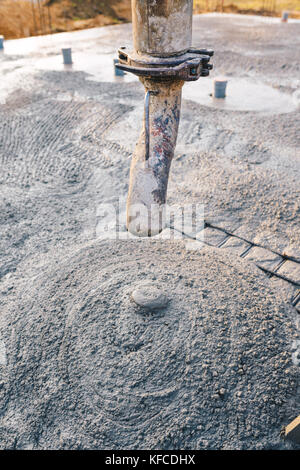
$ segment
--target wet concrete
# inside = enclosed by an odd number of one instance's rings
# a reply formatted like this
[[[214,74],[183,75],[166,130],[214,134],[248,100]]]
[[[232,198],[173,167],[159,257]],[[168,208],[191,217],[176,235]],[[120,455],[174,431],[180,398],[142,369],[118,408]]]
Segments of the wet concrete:
[[[299,319],[289,303],[293,290],[274,279],[269,279],[245,260],[208,249],[187,253],[182,242],[167,241],[144,245],[138,241],[121,244],[97,241],[101,204],[113,203],[128,192],[130,159],[139,135],[143,114],[144,87],[133,77],[114,78],[112,59],[118,46],[130,44],[130,24],[33,39],[7,42],[0,60],[1,77],[0,86],[0,311],[0,370],[1,448],[168,448],[243,448],[286,449],[295,446],[280,439],[280,429],[294,418],[299,406],[299,370],[295,356]],[[169,204],[204,204],[204,219],[274,251],[299,257],[299,183],[300,173],[299,138],[300,112],[290,104],[299,90],[299,22],[280,23],[278,19],[205,15],[194,18],[194,44],[215,49],[213,76],[225,75],[241,94],[242,84],[252,87],[252,96],[263,89],[267,98],[262,106],[254,96],[255,109],[244,109],[228,95],[225,106],[212,106],[209,81],[200,79],[184,102],[176,153],[172,163],[168,197]],[[160,282],[171,302],[156,316],[138,316],[129,297],[142,281]],[[282,113],[270,103],[271,92],[291,105],[291,111]],[[72,47],[74,67],[63,69],[61,47]],[[196,103],[198,95],[208,102]],[[252,106],[249,95],[245,105]]]
[[[289,113],[297,110],[299,105],[297,99],[292,95],[282,92],[277,89],[256,80],[247,78],[227,77],[223,77],[228,80],[225,99],[213,97],[213,79],[205,78],[197,82],[196,84],[190,83],[185,86],[183,90],[183,98],[194,101],[202,105],[232,111],[249,111],[267,114],[274,114]]]
[[[138,78],[132,74],[126,73],[122,76],[116,76],[114,68],[114,61],[117,57],[116,53],[108,54],[87,54],[83,52],[78,52],[73,54],[73,63],[71,67],[65,67],[60,56],[49,57],[38,60],[35,66],[37,70],[76,71],[81,71],[87,73],[96,81],[121,83],[126,83],[134,81],[138,81]]]
[[[281,424],[289,422],[295,406],[293,399],[297,392],[298,369],[291,364],[288,346],[295,334],[292,307],[288,307],[263,274],[245,262],[229,259],[224,253],[207,247],[200,252],[186,252],[181,242],[171,243],[138,240],[134,242],[93,242],[76,248],[62,260],[60,254],[52,255],[43,274],[24,279],[17,290],[10,291],[8,306],[1,304],[0,333],[6,347],[7,367],[0,367],[0,378],[4,385],[0,390],[1,421],[0,447],[21,449],[216,449],[288,449],[293,445],[280,440]],[[169,300],[168,306],[162,292],[153,291],[153,284],[165,290]],[[147,284],[151,281],[150,289],[141,293],[141,283]],[[9,289],[12,279],[2,283],[2,291]]]

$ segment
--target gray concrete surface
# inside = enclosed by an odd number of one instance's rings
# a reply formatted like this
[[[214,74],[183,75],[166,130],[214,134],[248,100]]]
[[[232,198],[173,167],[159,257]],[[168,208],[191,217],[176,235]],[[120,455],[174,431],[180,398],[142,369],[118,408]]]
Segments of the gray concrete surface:
[[[232,260],[221,251],[209,248],[196,252],[187,252],[181,242],[142,241],[118,242],[103,241],[92,243],[74,251],[70,257],[52,254],[43,273],[34,273],[35,263],[28,261],[26,276],[11,290],[11,279],[1,284],[8,298],[1,306],[0,331],[6,347],[7,365],[2,367],[1,410],[1,446],[6,448],[121,449],[284,449],[293,446],[279,438],[282,425],[293,418],[298,388],[298,368],[291,362],[290,343],[296,335],[294,309],[283,301],[280,293],[266,281],[265,276],[245,261]],[[162,287],[168,296],[170,304],[164,309],[152,313],[137,306],[131,299],[132,291],[148,281]]]
[[[1,448],[258,448],[295,448],[294,444],[281,440],[280,429],[299,414],[299,367],[297,362],[299,318],[289,303],[292,289],[278,279],[269,279],[245,260],[209,247],[194,253],[186,252],[183,242],[99,242],[96,238],[98,205],[111,202],[127,192],[130,157],[139,134],[143,110],[143,88],[133,76],[114,77],[113,56],[117,46],[130,43],[130,24],[58,35],[6,42],[0,61],[1,78],[0,89],[0,298]],[[206,220],[267,248],[299,258],[299,100],[299,22],[280,23],[280,19],[203,15],[194,18],[194,44],[215,49],[213,77],[222,75],[249,86],[252,91],[266,86],[276,106],[257,104],[257,109],[249,109],[234,100],[224,107],[213,103],[201,90],[201,81],[186,92],[176,153],[172,166],[168,196],[170,204],[204,203]],[[172,299],[163,313],[149,318],[139,314],[128,300],[127,293],[141,281],[154,280],[161,282]],[[63,68],[61,47],[72,47],[74,67]]]

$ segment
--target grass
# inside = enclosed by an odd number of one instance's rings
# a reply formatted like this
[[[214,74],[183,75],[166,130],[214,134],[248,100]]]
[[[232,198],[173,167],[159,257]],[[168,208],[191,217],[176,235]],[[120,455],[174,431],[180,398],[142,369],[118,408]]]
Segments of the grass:
[[[6,38],[27,36],[33,34],[33,27],[32,12],[28,8],[28,2],[22,1],[15,2],[10,0],[2,0],[0,4],[0,33]]]
[[[7,39],[17,38],[58,32],[69,31],[129,21],[131,13],[131,0],[84,0],[80,1],[68,0],[0,0],[0,35],[2,35]]]
[[[0,0],[0,34],[8,39],[45,34],[56,32],[69,31],[110,24],[114,24],[130,20],[130,0],[85,0],[74,2],[74,0],[25,0]],[[300,18],[300,0],[194,0],[195,12],[219,11],[239,13],[258,14],[280,16],[283,10],[289,10],[291,17]]]
[[[300,17],[300,0],[194,0],[194,4],[195,12],[215,11],[234,12],[248,13],[267,14],[274,16],[281,16],[282,11],[286,10],[290,12],[290,17]]]
[[[34,2],[34,8],[29,0],[0,0],[0,34],[8,39],[13,38],[17,38],[45,34],[49,34],[51,31],[51,24],[57,12],[57,7],[49,9],[49,8],[43,6],[43,0]]]

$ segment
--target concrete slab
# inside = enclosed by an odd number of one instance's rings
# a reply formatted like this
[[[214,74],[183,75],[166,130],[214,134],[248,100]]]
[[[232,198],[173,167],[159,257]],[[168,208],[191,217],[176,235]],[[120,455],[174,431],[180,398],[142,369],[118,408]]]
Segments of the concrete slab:
[[[250,244],[239,239],[237,238],[231,237],[222,245],[222,249],[228,252],[235,256],[241,256],[250,246]]]
[[[253,247],[247,254],[245,257],[246,260],[249,261],[253,262],[259,266],[268,270],[272,270],[276,268],[279,264],[282,259],[281,257],[263,248],[257,247]]]
[[[42,274],[28,276],[12,292],[5,302],[1,299],[0,336],[6,351],[7,365],[0,365],[0,378],[3,385],[0,391],[1,420],[0,447],[24,449],[31,445],[35,449],[156,449],[230,449],[289,448],[290,444],[280,439],[280,429],[292,411],[291,397],[296,393],[298,368],[292,363],[288,347],[295,335],[291,308],[283,302],[280,295],[267,284],[264,274],[240,259],[229,258],[222,250],[204,247],[199,251],[187,251],[183,242],[142,240],[118,242],[103,241],[86,244],[63,258],[61,252],[48,254]],[[142,285],[150,284],[160,287],[169,300],[162,310],[147,313],[132,301],[132,293]],[[1,283],[2,293],[14,280],[10,278]],[[28,260],[27,274],[34,265],[34,260]],[[8,373],[11,380],[4,380]]]
[[[286,261],[278,271],[278,273],[291,280],[295,283],[300,285],[300,263],[298,263],[291,261]]]
[[[209,227],[208,227],[198,233],[197,232],[196,238],[207,243],[212,246],[217,246],[227,238],[227,235],[223,232],[219,230]]]
[[[226,91],[226,98],[222,99],[213,97],[214,82],[214,78],[204,78],[196,83],[190,83],[185,86],[183,90],[183,98],[194,101],[205,106],[213,107],[219,109],[229,111],[250,111],[265,114],[289,113],[298,109],[298,102],[291,95],[283,93],[274,88],[250,79],[230,77],[223,77],[228,80]]]

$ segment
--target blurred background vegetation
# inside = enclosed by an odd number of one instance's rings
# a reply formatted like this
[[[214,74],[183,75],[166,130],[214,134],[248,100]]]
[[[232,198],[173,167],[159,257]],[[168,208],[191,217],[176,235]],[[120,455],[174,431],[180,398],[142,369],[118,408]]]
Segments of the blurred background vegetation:
[[[131,21],[131,0],[0,0],[0,34],[9,39],[59,32],[76,30]],[[289,17],[300,18],[300,0],[194,0],[194,7],[195,13],[212,12],[228,12],[248,14],[258,14],[268,16],[281,16],[283,10],[289,11]]]

